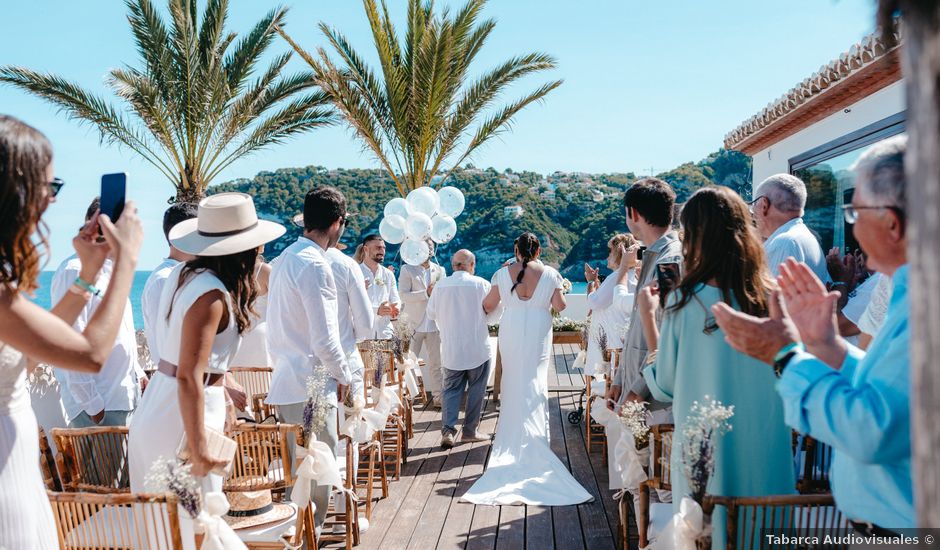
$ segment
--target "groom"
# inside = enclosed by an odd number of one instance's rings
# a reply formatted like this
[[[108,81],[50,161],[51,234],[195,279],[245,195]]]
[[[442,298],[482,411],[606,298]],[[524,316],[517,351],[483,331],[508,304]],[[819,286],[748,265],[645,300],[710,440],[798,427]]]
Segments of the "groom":
[[[475,257],[469,250],[461,249],[452,257],[453,274],[437,283],[428,301],[426,313],[428,319],[435,322],[440,332],[443,373],[442,392],[442,448],[447,449],[453,446],[460,406],[465,392],[468,397],[461,437],[461,442],[485,441],[490,438],[478,435],[476,430],[480,421],[490,366],[490,354],[487,318],[482,306],[483,300],[490,290],[490,283],[475,275]]]

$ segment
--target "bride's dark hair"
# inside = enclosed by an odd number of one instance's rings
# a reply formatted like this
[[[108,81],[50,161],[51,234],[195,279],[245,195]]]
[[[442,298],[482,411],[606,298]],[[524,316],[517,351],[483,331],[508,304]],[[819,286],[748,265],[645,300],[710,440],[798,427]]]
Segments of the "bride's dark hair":
[[[526,232],[517,237],[514,242],[514,246],[520,258],[521,268],[517,276],[516,280],[511,288],[512,293],[518,285],[522,283],[527,265],[530,261],[534,260],[537,253],[540,248],[540,243],[537,237],[532,232]]]

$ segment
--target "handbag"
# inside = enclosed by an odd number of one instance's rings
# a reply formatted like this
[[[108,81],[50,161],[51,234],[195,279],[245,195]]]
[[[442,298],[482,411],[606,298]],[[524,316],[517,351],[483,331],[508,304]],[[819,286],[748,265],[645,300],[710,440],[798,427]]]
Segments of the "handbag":
[[[233,462],[237,448],[237,444],[235,440],[214,429],[206,426],[204,429],[209,456],[215,461],[223,461],[227,464],[221,468],[214,468],[211,473],[225,477],[231,472],[233,466]],[[190,455],[186,433],[184,433],[177,452],[177,458],[184,462],[188,462]]]

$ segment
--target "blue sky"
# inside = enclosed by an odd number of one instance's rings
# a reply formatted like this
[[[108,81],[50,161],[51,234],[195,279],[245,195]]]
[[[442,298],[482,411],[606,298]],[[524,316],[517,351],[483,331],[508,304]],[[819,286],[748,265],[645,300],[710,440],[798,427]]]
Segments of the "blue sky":
[[[514,89],[516,95],[550,78],[564,78],[565,84],[545,100],[517,116],[513,131],[479,151],[471,161],[479,167],[597,172],[659,172],[689,160],[698,160],[720,147],[724,134],[873,30],[875,0],[790,0],[786,3],[746,0],[645,2],[637,0],[490,0],[485,13],[499,22],[476,62],[476,70],[486,70],[512,55],[538,50],[557,56],[559,67],[551,74],[526,80]],[[69,242],[87,204],[97,192],[102,172],[127,171],[130,175],[129,197],[139,201],[148,236],[141,258],[140,270],[157,264],[166,250],[159,223],[172,187],[155,170],[125,150],[99,145],[96,131],[67,119],[48,104],[9,87],[0,86],[0,112],[19,117],[47,134],[56,149],[56,174],[68,182],[58,201],[45,216],[53,234],[51,269],[71,252]],[[109,68],[138,63],[122,0],[75,1],[31,0],[4,5],[4,32],[0,34],[0,62],[56,73],[110,98],[104,79]],[[276,4],[290,5],[287,31],[309,50],[324,43],[315,26],[321,20],[342,30],[359,51],[373,61],[371,38],[360,2],[353,0],[286,0],[282,2],[232,0],[228,28],[243,33]],[[308,134],[232,164],[217,181],[252,176],[260,171],[294,166],[367,167],[376,165],[342,125]],[[391,11],[403,19],[405,0],[388,0]],[[270,53],[286,51],[287,45],[278,39]],[[460,6],[464,1],[438,1],[442,5]],[[297,58],[288,67],[305,68]]]

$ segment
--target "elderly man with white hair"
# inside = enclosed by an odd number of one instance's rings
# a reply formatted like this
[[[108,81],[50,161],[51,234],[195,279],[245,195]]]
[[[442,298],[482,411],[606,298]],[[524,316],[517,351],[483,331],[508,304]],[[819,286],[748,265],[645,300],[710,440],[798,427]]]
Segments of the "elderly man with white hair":
[[[775,276],[779,275],[779,266],[790,257],[807,264],[822,281],[827,283],[831,281],[827,268],[825,254],[818,240],[804,223],[802,218],[807,198],[806,185],[798,178],[789,174],[775,174],[764,180],[755,190],[754,197],[750,204],[759,232],[765,240],[764,246],[770,270]]]
[[[426,314],[429,320],[435,321],[440,332],[443,371],[442,394],[442,447],[449,448],[453,446],[461,402],[466,392],[467,400],[461,438],[461,442],[471,442],[489,439],[478,435],[477,430],[480,421],[490,365],[490,353],[487,320],[482,304],[491,287],[490,283],[475,275],[475,256],[468,250],[462,249],[455,253],[452,259],[453,274],[438,282],[427,304]]]
[[[778,280],[786,308],[781,307],[777,294],[771,302],[769,318],[759,319],[733,310],[724,303],[713,306],[716,319],[732,347],[772,365],[779,379],[776,389],[783,402],[786,422],[798,432],[807,434],[833,448],[832,491],[839,509],[849,518],[857,531],[866,535],[890,536],[898,529],[915,527],[911,465],[909,309],[904,158],[906,138],[902,136],[879,143],[865,152],[854,167],[858,184],[851,204],[844,207],[845,222],[853,224],[853,233],[868,258],[869,265],[892,279],[893,289],[884,323],[866,352],[854,347],[838,335],[834,305],[840,293],[828,291],[806,264],[788,259]]]

